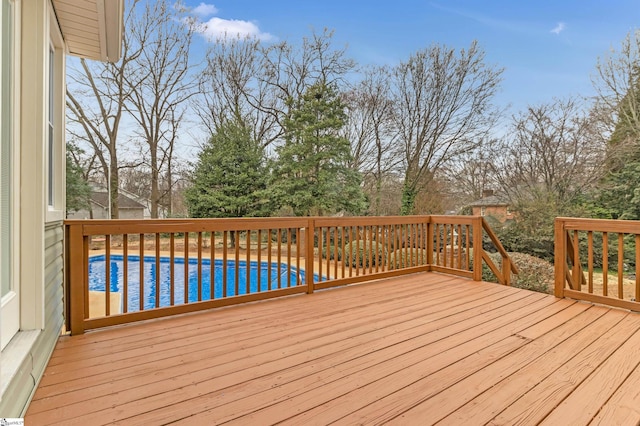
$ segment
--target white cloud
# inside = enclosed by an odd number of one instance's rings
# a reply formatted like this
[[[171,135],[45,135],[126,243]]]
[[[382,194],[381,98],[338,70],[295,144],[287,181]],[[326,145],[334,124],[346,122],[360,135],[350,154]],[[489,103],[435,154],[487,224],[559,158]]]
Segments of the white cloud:
[[[218,18],[219,17],[214,17],[203,23],[201,32],[207,37],[212,40],[214,40],[226,37],[245,37],[256,38],[262,41],[270,41],[276,39],[273,35],[261,31],[255,23],[250,21]]]
[[[566,29],[566,24],[563,22],[559,22],[550,32],[557,35],[561,32]]]
[[[211,4],[201,3],[198,6],[194,7],[191,11],[195,15],[203,17],[203,18],[209,16],[214,15],[218,12],[218,8]]]

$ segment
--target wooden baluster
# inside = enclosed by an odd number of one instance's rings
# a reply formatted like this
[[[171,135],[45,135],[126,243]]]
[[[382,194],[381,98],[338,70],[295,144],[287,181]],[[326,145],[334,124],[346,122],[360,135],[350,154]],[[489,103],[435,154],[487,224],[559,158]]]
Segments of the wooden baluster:
[[[160,305],[161,286],[160,275],[160,234],[156,232],[154,236],[155,242],[155,284],[154,282],[155,288],[155,306],[157,309]]]
[[[370,275],[373,271],[373,267],[374,257],[372,252],[373,250],[373,243],[372,226],[369,226],[364,228],[367,229],[368,227],[368,235],[369,251],[368,255],[369,271]]]
[[[576,290],[581,291],[582,277],[581,265],[580,261],[579,252],[579,245],[578,232],[577,230],[573,232],[573,240],[572,244],[573,252],[573,266],[572,271],[573,281],[576,287],[575,291]]]
[[[287,236],[287,287],[290,288],[291,286],[291,249],[292,245],[291,243],[292,235],[291,228],[287,228],[285,231]]]
[[[105,283],[105,316],[110,316],[111,306],[111,299],[110,295],[111,279],[111,235],[105,235],[105,272],[106,276]]]
[[[198,301],[203,301],[203,283],[202,264],[203,260],[202,255],[202,251],[203,239],[202,232],[198,232],[197,237],[197,269],[198,297]]]
[[[466,239],[465,243],[466,255],[465,264],[465,268],[467,271],[470,270],[469,264],[470,254],[470,246],[471,248],[470,239],[470,225],[466,225],[466,233],[465,237]]]
[[[618,269],[617,273],[618,283],[618,299],[624,299],[623,276],[624,278],[624,234],[620,232],[618,234]]]
[[[356,229],[357,233],[356,239],[357,237],[356,250],[356,277],[364,273],[366,262],[366,258],[365,249],[366,243],[364,240],[364,227],[357,226]],[[362,252],[360,249],[362,246]]]
[[[455,258],[455,240],[454,242],[455,234],[454,236],[455,230],[455,226],[452,224],[448,226],[451,233],[451,237],[450,242],[451,240],[451,247],[449,251],[449,267],[453,269],[453,261]]]
[[[602,267],[603,271],[603,295],[608,297],[608,233],[604,231],[602,236],[603,242],[603,263]]]
[[[144,310],[144,234],[139,234],[139,310],[142,311]]]
[[[215,232],[210,230],[210,252],[209,256],[210,270],[210,300],[215,299],[215,292],[216,288],[215,283]]]
[[[278,289],[282,288],[281,272],[282,256],[282,229],[278,227],[277,236],[277,287]]]
[[[123,313],[128,313],[128,234],[124,234],[123,237]]]
[[[175,234],[171,232],[170,237],[170,305],[173,306],[175,305],[175,290],[176,292],[175,285]]]
[[[184,303],[187,304],[189,303],[189,232],[185,232],[184,235],[184,282],[183,291]]]
[[[301,238],[302,232],[304,232],[303,228],[296,228],[296,286],[300,286],[304,284],[301,278],[301,260],[300,262],[301,256],[302,247]]]
[[[346,274],[346,262],[348,258],[346,253],[345,250],[346,241],[348,238],[347,230],[346,227],[341,227],[341,252],[342,274],[341,278],[345,278]]]
[[[349,248],[350,248],[348,253],[345,253],[345,258],[348,259],[349,265],[349,277],[353,277],[353,265],[354,261],[353,254],[353,245],[355,234],[354,227],[350,226],[348,231],[349,237]]]
[[[268,290],[272,290],[272,229],[268,229],[267,232],[268,237],[267,240],[267,260],[268,266],[267,270]]]
[[[334,227],[334,242],[333,249],[334,247],[333,256],[334,274],[334,278],[338,278],[338,245],[340,242],[339,234],[340,228],[338,227]]]
[[[375,271],[376,273],[380,272],[380,268],[384,261],[384,250],[381,241],[380,226],[376,224],[375,229],[375,243],[376,257]]]
[[[593,279],[594,259],[593,236],[593,232],[589,230],[587,234],[588,256],[588,293],[593,295]]]
[[[259,291],[262,291],[261,278],[263,277],[261,276],[262,264],[261,253],[262,249],[261,245],[262,239],[262,231],[260,228],[257,232],[257,286]],[[299,270],[299,266],[298,264],[298,268]]]
[[[435,263],[436,265],[440,266],[440,224],[435,223],[434,226],[436,243],[435,244],[435,250],[436,256]]]
[[[398,226],[400,227],[400,241],[401,247],[404,247],[404,255],[405,253],[404,260],[403,269],[410,266],[410,257],[408,243],[408,224]]]
[[[239,271],[240,267],[240,234],[239,230],[235,230],[231,232],[233,232],[234,238],[234,274],[235,296],[240,295]]]
[[[463,269],[462,266],[462,246],[461,242],[462,238],[462,226],[460,223],[457,228],[457,232],[458,232],[456,244],[457,252],[457,269]]]

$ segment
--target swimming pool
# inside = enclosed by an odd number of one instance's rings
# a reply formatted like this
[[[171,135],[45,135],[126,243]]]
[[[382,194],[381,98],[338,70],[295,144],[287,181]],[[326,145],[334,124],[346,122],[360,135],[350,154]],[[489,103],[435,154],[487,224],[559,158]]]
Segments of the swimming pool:
[[[249,294],[268,290],[270,277],[271,289],[286,288],[304,284],[306,274],[292,266],[289,274],[286,264],[250,261],[248,267],[246,261],[239,261],[237,265],[238,271],[238,282],[236,287],[236,261],[227,260],[227,280],[223,283],[223,260],[214,259],[213,269],[213,287],[211,283],[211,260],[202,258],[202,289],[201,300],[210,300],[212,291],[214,300],[224,297],[226,288],[226,296]],[[140,310],[140,256],[128,256],[127,267],[127,311],[132,312]],[[145,256],[143,260],[144,287],[142,296],[144,309],[154,308],[156,303],[156,256]],[[89,257],[89,291],[105,291],[106,275],[106,255]],[[171,269],[170,257],[160,257],[159,280],[160,306],[171,306]],[[110,292],[117,292],[124,296],[124,257],[120,255],[110,255]],[[185,266],[183,258],[174,258],[174,305],[185,304]],[[187,302],[195,302],[199,300],[198,283],[198,259],[189,259],[187,268],[188,280]],[[260,270],[260,282],[258,282],[258,270]],[[318,281],[318,275],[314,275],[314,281]],[[247,287],[247,274],[249,274],[249,284]]]

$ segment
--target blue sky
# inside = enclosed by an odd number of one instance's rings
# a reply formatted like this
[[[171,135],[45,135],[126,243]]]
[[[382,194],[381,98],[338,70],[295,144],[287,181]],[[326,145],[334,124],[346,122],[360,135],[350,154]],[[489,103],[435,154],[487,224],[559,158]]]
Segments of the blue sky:
[[[458,48],[466,48],[475,38],[485,50],[488,62],[504,68],[502,90],[496,101],[503,106],[510,105],[512,113],[533,104],[571,95],[592,95],[591,77],[598,57],[605,55],[611,47],[617,48],[630,30],[640,27],[640,0],[474,1],[469,0],[447,1],[396,0],[390,3],[355,0],[273,0],[231,0],[201,1],[187,0],[186,4],[199,13],[202,20],[209,23],[209,30],[248,33],[261,38],[265,44],[277,40],[288,40],[296,43],[313,28],[320,30],[326,27],[335,30],[336,46],[348,45],[348,54],[360,64],[393,64],[408,57],[411,53],[437,42]]]

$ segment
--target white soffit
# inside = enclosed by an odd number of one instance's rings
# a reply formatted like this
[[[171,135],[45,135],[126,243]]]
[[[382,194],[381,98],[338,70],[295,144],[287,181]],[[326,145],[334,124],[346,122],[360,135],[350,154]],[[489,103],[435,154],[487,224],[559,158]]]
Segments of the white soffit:
[[[123,27],[124,0],[52,0],[58,22],[70,54],[91,59],[113,62],[117,62],[121,54]]]

